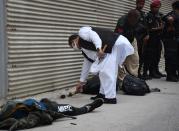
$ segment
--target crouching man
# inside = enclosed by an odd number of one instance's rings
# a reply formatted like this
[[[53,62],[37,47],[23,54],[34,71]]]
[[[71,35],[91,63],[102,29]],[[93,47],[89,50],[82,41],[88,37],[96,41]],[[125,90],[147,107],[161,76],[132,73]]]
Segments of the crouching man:
[[[102,28],[91,27],[87,26],[88,27],[81,27],[79,30],[78,34],[71,35],[69,38],[69,43],[70,47],[75,48],[73,49],[81,50],[84,57],[84,61],[81,74],[80,79],[76,86],[76,90],[81,90],[88,76],[89,72],[94,72],[98,74],[99,75],[100,83],[100,90],[98,95],[90,98],[94,100],[98,98],[102,98],[104,99],[104,103],[112,104],[116,104],[117,103],[116,94],[116,81],[118,73],[118,69],[123,63],[128,55],[130,55],[134,53],[134,49],[126,37],[123,36],[108,29]]]

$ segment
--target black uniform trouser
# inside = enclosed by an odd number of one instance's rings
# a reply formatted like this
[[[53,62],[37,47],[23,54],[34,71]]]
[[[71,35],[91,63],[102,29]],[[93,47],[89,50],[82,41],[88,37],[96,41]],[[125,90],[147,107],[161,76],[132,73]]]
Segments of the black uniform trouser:
[[[138,75],[140,75],[142,67],[144,63],[143,49],[144,47],[143,48],[144,44],[141,42],[137,42],[138,48],[139,60],[139,64]]]
[[[176,39],[177,45],[177,68],[178,78],[179,76],[179,38]]]
[[[149,73],[154,72],[158,72],[159,68],[158,66],[160,61],[161,55],[162,45],[160,37],[157,35],[150,35],[149,41],[145,47],[144,54],[144,73],[147,69],[148,70],[151,72]]]
[[[159,64],[161,56],[162,45],[161,40],[158,35],[157,37],[150,38],[153,39],[152,43],[156,45],[153,46],[155,46],[154,50],[155,52],[155,56],[153,56],[157,58],[155,59],[154,57],[153,66],[151,70],[152,70],[154,66],[154,69],[157,73],[159,70]],[[152,57],[151,59],[153,59]]]
[[[165,52],[165,69],[168,77],[172,77],[170,76],[176,77],[176,73],[178,66],[177,68],[178,64],[177,64],[178,62],[177,57],[178,53],[177,55],[178,51],[177,50],[178,46],[177,48],[177,43],[176,39],[172,38],[168,38],[166,39],[167,38],[163,39],[164,46]]]

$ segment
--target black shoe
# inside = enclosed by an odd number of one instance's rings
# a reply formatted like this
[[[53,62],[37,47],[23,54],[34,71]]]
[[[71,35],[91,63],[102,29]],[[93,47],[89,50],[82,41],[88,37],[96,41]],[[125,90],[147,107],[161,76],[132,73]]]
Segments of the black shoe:
[[[166,74],[162,74],[161,72],[158,72],[156,73],[162,77],[166,77]]]
[[[99,93],[99,94],[94,97],[89,98],[92,100],[94,100],[100,98],[105,98],[105,95]]]
[[[166,81],[174,82],[178,82],[179,81],[177,77],[171,76],[167,76]]]
[[[104,101],[102,98],[98,98],[96,99],[91,103],[84,106],[87,107],[88,111],[89,112],[90,112],[99,107],[103,105]]]
[[[150,75],[150,77],[158,79],[162,77],[158,74],[153,72],[154,73],[150,73],[149,77]]]
[[[117,99],[115,98],[104,98],[104,103],[109,104],[116,104],[117,103]]]

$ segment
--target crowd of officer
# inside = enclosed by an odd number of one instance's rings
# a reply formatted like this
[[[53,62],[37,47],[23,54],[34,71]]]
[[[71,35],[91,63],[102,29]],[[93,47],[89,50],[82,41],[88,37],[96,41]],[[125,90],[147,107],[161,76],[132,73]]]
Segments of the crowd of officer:
[[[124,36],[131,40],[130,41],[130,42],[134,40],[135,37],[137,40],[137,44],[139,57],[138,76],[139,77],[146,80],[154,78],[158,79],[165,76],[167,81],[175,82],[179,82],[179,0],[176,0],[172,2],[172,11],[165,15],[159,12],[159,10],[162,5],[160,0],[152,0],[150,6],[150,11],[147,13],[141,10],[144,8],[145,0],[136,0],[136,10],[139,12],[140,16],[138,20],[138,23],[134,26],[133,27],[125,26],[125,20],[127,21],[129,19],[133,17],[126,15],[126,17],[130,17],[130,18],[126,18],[123,16],[119,19],[115,29],[115,32],[124,34]],[[164,47],[165,68],[166,74],[167,75],[163,74],[159,71],[159,64],[161,56],[162,46]],[[135,18],[137,18],[135,13],[134,12]],[[132,60],[136,62],[136,57],[135,60]],[[133,73],[132,71],[131,74]]]

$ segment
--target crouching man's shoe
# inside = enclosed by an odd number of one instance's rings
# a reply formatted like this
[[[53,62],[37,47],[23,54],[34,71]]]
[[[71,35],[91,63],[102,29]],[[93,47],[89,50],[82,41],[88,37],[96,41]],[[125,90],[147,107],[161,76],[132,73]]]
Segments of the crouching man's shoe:
[[[103,105],[104,101],[102,98],[98,98],[96,99],[91,103],[84,106],[88,108],[87,109],[88,111],[86,112],[90,112],[99,107]]]
[[[100,93],[94,97],[89,98],[92,100],[94,100],[100,98],[104,98],[106,96]]]
[[[104,103],[109,104],[117,104],[117,99],[115,98],[102,98],[104,99]]]

